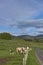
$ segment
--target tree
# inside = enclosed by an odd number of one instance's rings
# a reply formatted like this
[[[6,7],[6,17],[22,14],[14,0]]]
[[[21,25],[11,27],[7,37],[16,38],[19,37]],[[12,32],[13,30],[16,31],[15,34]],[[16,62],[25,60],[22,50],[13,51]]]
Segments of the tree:
[[[0,33],[0,39],[12,39],[12,37],[10,33],[3,32],[5,33]]]

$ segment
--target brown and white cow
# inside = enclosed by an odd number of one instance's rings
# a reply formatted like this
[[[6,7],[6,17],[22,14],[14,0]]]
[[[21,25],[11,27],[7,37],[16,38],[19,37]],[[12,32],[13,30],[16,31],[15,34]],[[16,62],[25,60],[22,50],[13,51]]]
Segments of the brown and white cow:
[[[23,47],[19,47],[17,48],[16,49],[17,53],[25,53],[27,49],[28,48]]]
[[[12,49],[9,50],[10,54],[10,55],[14,55],[14,50]]]
[[[23,48],[19,47],[17,48],[16,49],[17,54],[18,53],[22,53],[22,49]]]

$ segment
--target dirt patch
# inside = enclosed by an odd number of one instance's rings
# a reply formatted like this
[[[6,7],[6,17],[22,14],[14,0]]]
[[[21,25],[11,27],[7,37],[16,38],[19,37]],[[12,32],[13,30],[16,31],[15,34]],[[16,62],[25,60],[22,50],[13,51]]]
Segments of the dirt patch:
[[[0,59],[0,65],[3,65],[8,61],[14,58],[15,57],[7,57],[9,58],[4,58]]]
[[[4,65],[7,61],[6,59],[0,59],[0,65]]]

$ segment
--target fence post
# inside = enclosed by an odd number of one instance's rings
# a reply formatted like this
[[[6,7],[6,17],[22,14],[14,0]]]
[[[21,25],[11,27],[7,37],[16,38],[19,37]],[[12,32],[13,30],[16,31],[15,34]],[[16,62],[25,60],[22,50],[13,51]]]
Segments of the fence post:
[[[23,65],[24,65],[24,61],[25,62],[23,57]]]
[[[23,59],[23,65],[26,65],[28,54],[28,49]]]

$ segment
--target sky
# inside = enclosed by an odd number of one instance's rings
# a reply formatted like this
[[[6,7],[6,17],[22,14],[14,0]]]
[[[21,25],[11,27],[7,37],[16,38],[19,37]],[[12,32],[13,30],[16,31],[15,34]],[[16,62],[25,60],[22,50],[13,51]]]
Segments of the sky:
[[[20,35],[31,35],[35,36],[41,34],[43,34],[43,0],[0,0],[0,33],[5,32],[11,33],[13,35],[17,35],[15,36]]]

